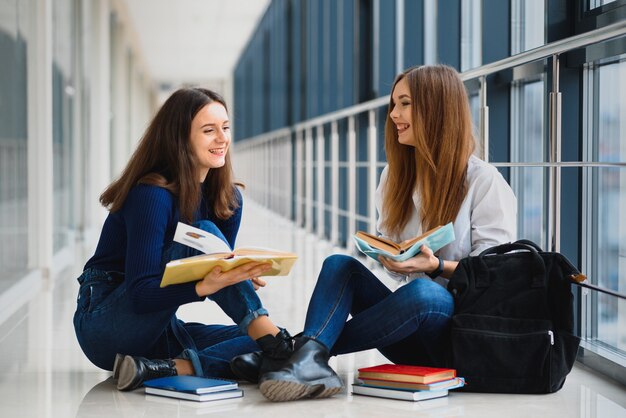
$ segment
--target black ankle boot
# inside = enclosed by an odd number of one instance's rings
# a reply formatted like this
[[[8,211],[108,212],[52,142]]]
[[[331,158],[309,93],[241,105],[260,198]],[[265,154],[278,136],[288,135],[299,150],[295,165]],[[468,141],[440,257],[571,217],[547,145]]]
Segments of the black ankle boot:
[[[117,368],[118,379],[117,386],[118,390],[125,391],[132,390],[142,385],[144,381],[157,378],[177,375],[174,361],[170,359],[164,360],[149,360],[143,357],[134,357],[127,354],[119,363]]]
[[[239,379],[246,380],[253,383],[258,383],[259,377],[264,373],[277,370],[281,368],[283,363],[290,357],[293,352],[293,340],[289,333],[283,328],[276,336],[268,335],[262,337],[255,341],[263,350],[238,356],[233,358],[230,363],[231,372]]]
[[[313,339],[303,336],[300,341],[296,342],[297,349],[280,370],[263,374],[260,379],[260,391],[267,398],[273,401],[289,401],[307,397],[316,398],[322,398],[331,396],[339,392],[343,387],[342,381],[328,364],[329,352],[324,345]]]

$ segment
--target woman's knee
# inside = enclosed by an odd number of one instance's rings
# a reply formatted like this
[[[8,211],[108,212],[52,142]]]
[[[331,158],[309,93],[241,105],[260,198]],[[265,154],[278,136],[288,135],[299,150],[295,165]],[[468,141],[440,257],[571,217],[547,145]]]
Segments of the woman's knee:
[[[350,270],[350,271],[364,267],[361,263],[353,257],[341,254],[333,254],[325,259],[323,265],[322,270],[326,269],[339,270]]]
[[[424,279],[416,279],[399,288],[395,293],[398,297],[398,303],[406,303],[420,311],[428,310],[429,311],[437,311],[442,313],[453,314],[454,302],[452,297],[448,291],[440,285],[430,280]]]
[[[325,259],[320,273],[318,281],[325,280],[335,280],[343,278],[348,279],[353,273],[358,271],[364,267],[359,261],[352,257],[340,254],[334,254]]]

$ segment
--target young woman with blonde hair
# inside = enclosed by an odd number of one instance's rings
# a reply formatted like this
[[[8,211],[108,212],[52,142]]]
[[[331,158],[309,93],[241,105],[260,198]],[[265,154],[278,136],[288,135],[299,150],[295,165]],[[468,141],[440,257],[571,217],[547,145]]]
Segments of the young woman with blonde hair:
[[[295,339],[295,351],[287,362],[260,376],[260,390],[267,398],[278,401],[330,396],[342,390],[342,382],[328,364],[329,356],[376,348],[392,362],[400,364],[435,366],[444,366],[449,322],[454,309],[453,299],[444,286],[461,258],[478,253],[491,246],[514,240],[516,235],[516,199],[509,186],[496,169],[473,155],[475,144],[467,95],[458,73],[452,67],[437,65],[410,68],[397,77],[392,90],[385,130],[385,147],[388,164],[382,173],[376,195],[376,203],[379,214],[377,229],[381,234],[399,242],[414,237],[435,226],[453,222],[456,240],[436,253],[424,245],[419,254],[403,263],[382,258],[381,263],[392,277],[404,285],[392,292],[367,268],[354,258],[342,255],[332,255],[325,260],[311,299],[302,336]],[[251,375],[258,367],[259,354],[249,354],[234,358],[231,365],[236,375]]]

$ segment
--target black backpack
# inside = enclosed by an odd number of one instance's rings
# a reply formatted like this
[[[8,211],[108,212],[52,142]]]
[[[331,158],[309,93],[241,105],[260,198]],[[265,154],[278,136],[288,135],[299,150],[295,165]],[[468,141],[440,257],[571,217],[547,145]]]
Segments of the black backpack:
[[[573,333],[573,295],[571,289],[572,281],[585,277],[560,253],[543,252],[535,243],[525,240],[488,248],[478,256],[462,259],[450,280],[448,288],[455,300],[455,314],[452,319],[450,365],[457,370],[457,375],[465,378],[467,384],[462,390],[476,392],[521,393],[550,393],[558,391],[562,386],[575,361],[580,339]]]

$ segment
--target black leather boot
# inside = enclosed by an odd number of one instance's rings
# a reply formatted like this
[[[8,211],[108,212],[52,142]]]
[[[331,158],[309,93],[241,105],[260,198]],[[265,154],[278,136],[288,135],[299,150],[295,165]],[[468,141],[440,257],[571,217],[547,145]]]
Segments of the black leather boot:
[[[174,361],[170,359],[164,360],[149,360],[143,357],[135,357],[127,355],[119,362],[118,371],[118,379],[117,386],[118,390],[125,391],[132,390],[142,385],[144,381],[157,378],[177,375],[177,372]]]
[[[117,380],[119,376],[119,368],[121,364],[121,363],[125,356],[122,354],[117,353],[114,361],[113,372],[113,377],[116,381]]]
[[[298,348],[280,370],[263,374],[260,379],[260,391],[267,398],[273,401],[287,401],[305,398],[322,398],[331,396],[341,391],[343,384],[340,378],[328,364],[329,351],[324,345],[313,339],[303,336],[301,341],[296,342]]]
[[[285,361],[290,357],[293,352],[293,339],[285,329],[282,329],[276,336],[268,335],[262,337],[255,341],[263,350],[241,355],[233,358],[230,363],[231,370],[237,378],[258,384],[259,378],[262,374],[280,369]]]

